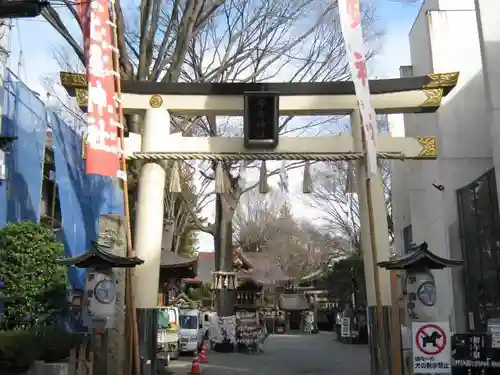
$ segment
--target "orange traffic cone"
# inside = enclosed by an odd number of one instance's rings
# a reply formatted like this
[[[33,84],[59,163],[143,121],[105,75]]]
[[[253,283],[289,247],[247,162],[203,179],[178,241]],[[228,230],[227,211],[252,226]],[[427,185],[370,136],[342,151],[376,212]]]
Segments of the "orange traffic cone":
[[[192,365],[191,369],[188,374],[196,375],[201,374],[200,364],[199,361],[198,356],[196,353],[192,361]]]
[[[207,357],[206,354],[206,348],[205,344],[202,344],[202,346],[200,354],[199,362],[203,364],[208,363]]]

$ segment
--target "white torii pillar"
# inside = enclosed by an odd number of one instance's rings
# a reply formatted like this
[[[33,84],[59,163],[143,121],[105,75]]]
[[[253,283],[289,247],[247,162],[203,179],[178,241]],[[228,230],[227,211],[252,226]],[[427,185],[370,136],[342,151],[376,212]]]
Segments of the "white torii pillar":
[[[161,251],[164,217],[164,199],[166,179],[166,173],[163,167],[154,162],[147,162],[141,168],[138,186],[138,192],[135,217],[134,248],[136,255],[144,261],[143,265],[134,268],[133,286],[135,307],[139,309],[149,309],[157,307]],[[146,110],[141,146],[141,151],[149,152],[161,149],[170,134],[170,116],[167,110],[161,107]]]
[[[372,373],[383,375],[382,371],[388,371],[392,363],[390,356],[391,349],[399,350],[399,346],[394,346],[395,336],[391,337],[391,315],[391,285],[390,274],[387,270],[378,268],[376,263],[381,260],[389,259],[390,255],[389,235],[387,217],[387,209],[381,172],[367,184],[366,160],[357,160],[356,165],[356,182],[359,202],[361,247],[364,265],[367,301],[367,319],[370,330],[375,339],[371,347]],[[357,152],[363,150],[362,127],[360,113],[357,109],[351,115],[352,134]],[[390,341],[392,348],[387,347]]]
[[[141,367],[148,366],[141,371],[156,373],[156,347],[151,344],[156,341],[157,330],[156,321],[161,253],[163,225],[164,221],[164,200],[166,177],[166,173],[163,167],[154,162],[148,162],[141,168],[138,187],[138,193],[136,206],[134,248],[137,256],[145,262],[134,269],[133,278],[133,288],[134,304],[137,312],[141,358]],[[147,109],[142,137],[141,150],[147,152],[159,149],[169,136],[170,130],[170,117],[167,110],[160,107]]]

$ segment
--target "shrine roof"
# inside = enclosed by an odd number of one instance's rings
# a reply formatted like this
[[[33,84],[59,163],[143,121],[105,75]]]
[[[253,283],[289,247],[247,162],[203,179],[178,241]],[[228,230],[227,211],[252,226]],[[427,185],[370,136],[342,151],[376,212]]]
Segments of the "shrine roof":
[[[135,257],[131,258],[119,256],[108,252],[109,247],[94,243],[93,246],[84,253],[80,255],[59,260],[59,263],[68,266],[73,266],[79,268],[130,268],[145,263],[142,259]]]
[[[171,251],[172,247],[172,242],[171,237],[168,230],[163,230],[162,239],[160,265],[161,269],[185,268],[187,272],[185,277],[194,277],[196,274],[196,270],[197,262],[198,258],[195,256],[191,257],[187,257],[176,253]]]
[[[455,267],[463,265],[464,261],[444,258],[437,255],[430,251],[426,242],[419,245],[414,245],[408,253],[388,261],[382,261],[377,263],[378,266],[389,270],[397,270],[416,271],[428,269],[442,269],[450,267]]]
[[[252,266],[251,271],[246,275],[250,275],[257,281],[264,284],[278,284],[289,281],[291,278],[287,276],[281,267],[275,262],[273,262],[269,255],[264,252],[247,252],[243,254],[245,257]]]
[[[303,311],[310,310],[310,306],[305,295],[300,293],[298,294],[282,294],[279,298],[279,306],[281,310],[288,311]]]
[[[322,269],[318,269],[302,277],[299,281],[299,283],[308,283],[316,280],[321,279],[325,276],[326,272]]]
[[[212,273],[215,271],[215,252],[198,252],[198,262],[197,275],[194,280],[200,281],[205,284],[206,283],[212,283],[213,279]]]
[[[237,276],[243,279],[252,279],[258,283],[269,284],[274,284],[288,281],[290,279],[277,264],[273,263],[265,253],[260,253],[242,252],[239,250],[234,250],[233,265],[234,269],[240,269]],[[215,253],[211,252],[200,252],[198,255],[198,274],[195,279],[204,283],[208,283],[212,282],[212,274],[215,270]]]
[[[169,250],[163,249],[162,248],[160,264],[162,268],[171,268],[188,267],[195,266],[197,261],[197,257],[193,258],[189,258],[175,253]]]

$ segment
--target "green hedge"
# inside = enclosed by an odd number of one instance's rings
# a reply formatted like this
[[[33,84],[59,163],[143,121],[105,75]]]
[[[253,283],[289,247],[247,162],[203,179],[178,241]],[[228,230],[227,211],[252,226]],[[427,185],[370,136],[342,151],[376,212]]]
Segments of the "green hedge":
[[[0,362],[1,366],[0,369],[7,370],[16,370],[23,371],[29,368],[35,359],[36,355],[34,349],[36,349],[36,335],[30,330],[14,330],[12,331],[0,331]]]
[[[12,330],[8,331],[0,331],[0,373],[7,370],[21,372],[26,370],[37,360],[48,362],[55,362],[64,361],[69,355],[70,349],[76,347],[80,341],[80,336],[66,332],[56,328],[34,327],[33,328]]]

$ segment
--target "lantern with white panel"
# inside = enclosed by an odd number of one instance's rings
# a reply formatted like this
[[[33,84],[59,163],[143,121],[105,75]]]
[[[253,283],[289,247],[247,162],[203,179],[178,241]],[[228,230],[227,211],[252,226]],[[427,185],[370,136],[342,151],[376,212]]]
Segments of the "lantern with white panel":
[[[92,269],[87,272],[86,278],[84,298],[84,304],[86,307],[86,315],[89,319],[91,326],[93,321],[102,321],[107,323],[114,315],[115,311],[116,294],[115,287],[116,282],[113,274],[110,270],[102,269]]]
[[[392,271],[401,271],[404,278],[404,286],[403,295],[406,305],[406,312],[411,321],[418,322],[435,320],[437,314],[436,303],[439,297],[434,278],[434,272],[448,268],[462,266],[465,261],[443,258],[438,256],[428,249],[428,243],[424,242],[419,245],[412,244],[412,246],[408,253],[390,260],[376,263],[380,267]]]
[[[84,327],[100,330],[114,328],[116,309],[116,286],[117,282],[113,272],[113,268],[131,268],[143,263],[143,261],[137,257],[131,258],[123,257],[111,254],[106,246],[94,243],[92,247],[84,253],[78,256],[62,259],[60,263],[70,267],[84,268],[87,269],[85,277],[85,284],[82,304],[81,305],[81,322]]]

